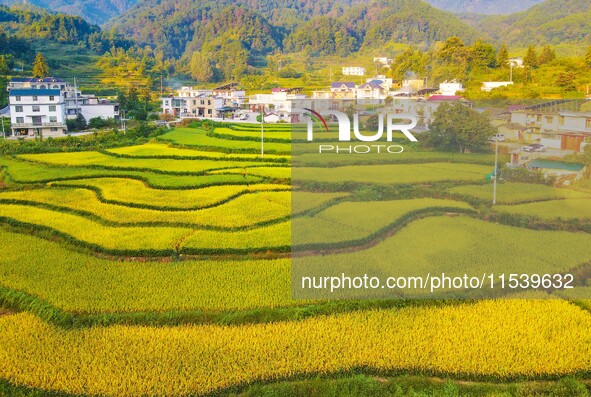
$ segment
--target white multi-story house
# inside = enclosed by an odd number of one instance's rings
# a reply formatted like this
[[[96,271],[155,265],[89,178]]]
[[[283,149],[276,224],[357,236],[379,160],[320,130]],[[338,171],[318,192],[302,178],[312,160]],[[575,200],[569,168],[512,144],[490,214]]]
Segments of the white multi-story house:
[[[415,97],[394,97],[390,107],[395,113],[399,114],[401,113],[414,115],[417,117],[418,121],[417,131],[427,130],[435,118],[435,113],[443,103],[461,103],[467,106],[471,106],[471,103],[460,96],[433,95],[426,99]]]
[[[347,67],[342,67],[342,74],[346,76],[364,76],[366,71],[364,67],[354,66],[351,66]]]
[[[383,87],[388,90],[390,90],[394,84],[394,80],[391,78],[389,78],[384,75],[376,75],[376,76],[369,78],[366,79],[366,83],[371,83],[369,82],[375,81]]]
[[[246,92],[243,90],[236,90],[237,83],[232,83],[209,90],[207,89],[196,89],[190,86],[184,86],[177,90],[177,95],[182,98],[199,97],[214,97],[223,100],[223,106],[239,108],[246,102]]]
[[[274,88],[270,94],[258,94],[254,95],[249,98],[249,105],[252,111],[260,111],[261,107],[266,112],[272,112],[277,115],[277,121],[294,122],[300,122],[303,118],[304,112],[302,109],[305,107],[310,107],[312,102],[306,95],[300,93],[296,90],[284,88]]]
[[[11,127],[13,136],[56,136],[61,135],[67,132],[65,99],[61,90],[57,89],[30,88],[26,89],[18,88],[12,88],[9,94],[9,98],[11,121]]]
[[[373,80],[361,85],[356,89],[357,99],[358,103],[363,104],[378,104],[384,101],[388,94],[388,90],[383,86],[383,82],[379,80]]]
[[[214,88],[212,91],[213,96],[224,99],[224,106],[239,108],[245,104],[246,100],[246,91],[237,89],[239,83],[231,83],[218,87]]]
[[[69,96],[65,98],[67,118],[74,119],[78,113],[82,114],[86,121],[99,117],[103,119],[118,119],[120,115],[119,103],[104,99],[99,98],[94,95],[78,94],[78,96]]]
[[[205,118],[210,119],[222,117],[219,109],[224,108],[224,102],[222,98],[212,97],[202,93],[200,96],[191,96],[187,95],[181,96],[171,96],[162,98],[162,104],[163,114],[170,114],[177,118]]]
[[[373,63],[376,64],[380,64],[384,66],[385,67],[390,67],[390,66],[393,61],[394,60],[386,57],[374,57],[373,59]]]
[[[507,131],[511,138],[528,142],[538,142],[550,148],[579,152],[584,146],[585,141],[591,139],[591,112],[579,111],[557,111],[547,110],[543,108],[530,107],[511,111],[510,124],[512,128]]]
[[[79,113],[83,115],[87,121],[93,118],[100,117],[104,119],[112,118],[119,119],[119,104],[115,102],[104,99],[100,99],[92,94],[82,94],[80,90],[74,85],[64,79],[52,77],[48,77],[40,79],[29,77],[27,78],[13,78],[8,84],[8,90],[17,89],[57,89],[61,91],[65,101],[66,117],[69,119],[75,119]]]

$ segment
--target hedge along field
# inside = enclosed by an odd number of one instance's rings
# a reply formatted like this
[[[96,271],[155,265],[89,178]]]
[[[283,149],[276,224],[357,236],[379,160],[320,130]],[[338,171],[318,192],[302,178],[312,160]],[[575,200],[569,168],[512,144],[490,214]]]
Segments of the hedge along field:
[[[153,157],[157,158],[176,157],[181,158],[185,157],[192,158],[231,159],[235,159],[260,160],[260,154],[236,153],[228,153],[198,150],[187,148],[183,148],[173,147],[168,144],[151,142],[141,145],[125,147],[105,150],[106,152],[118,155],[137,157]],[[270,154],[264,157],[268,160],[282,160],[287,161],[290,157]]]
[[[154,189],[146,186],[140,181],[122,178],[98,178],[94,179],[57,182],[51,184],[57,186],[70,186],[94,190],[101,201],[109,203],[155,209],[181,210],[200,209],[211,207],[223,204],[242,195],[262,191],[285,191],[290,189],[289,185],[267,184],[237,185],[228,185],[205,187],[192,190],[186,190]]]
[[[211,175],[228,175],[232,174],[237,175],[243,175],[253,177],[261,177],[275,179],[290,179],[292,174],[292,168],[288,167],[244,167],[242,168],[233,168],[221,170],[211,171],[210,172]]]
[[[0,258],[0,284],[4,287],[23,292],[42,299],[50,304],[68,312],[82,313],[154,312],[153,316],[170,311],[193,311],[198,310],[209,312],[281,307],[302,304],[302,301],[291,301],[289,272],[290,266],[288,259],[268,260],[215,260],[168,262],[126,262],[103,259],[72,251],[55,242],[47,241],[37,237],[0,230],[0,244],[3,254]]]
[[[158,328],[142,326],[117,326],[65,331],[47,324],[27,313],[0,316],[0,329],[4,342],[0,346],[0,377],[12,380],[18,384],[72,393],[132,397],[143,395],[163,396],[201,394],[253,382],[349,371],[361,368],[370,373],[383,374],[398,372],[451,375],[499,380],[570,375],[589,372],[591,365],[591,315],[573,305],[559,300],[506,300],[442,307],[407,308],[399,310],[375,310],[311,318],[298,322],[286,322],[229,327],[210,325]]]
[[[71,152],[69,153],[56,153],[21,155],[17,158],[53,165],[66,166],[94,167],[107,169],[141,171],[145,170],[155,172],[175,174],[202,174],[209,170],[237,167],[260,166],[262,162],[236,161],[228,161],[212,159],[208,160],[196,160],[127,158],[117,157],[98,152]]]
[[[420,199],[389,201],[363,202],[344,202],[337,204],[311,216],[298,217],[292,220],[293,224],[292,229],[293,233],[292,244],[323,244],[363,239],[385,230],[405,216],[415,212],[425,213],[425,210],[440,211],[471,210],[471,206],[465,203],[451,200],[427,199]],[[297,202],[305,201],[305,198],[297,197]],[[335,234],[336,229],[339,233]]]
[[[576,220],[587,221],[591,220],[591,199],[567,199],[563,200],[555,200],[508,206],[495,206],[494,211],[520,215],[534,216],[545,219],[553,219]]]
[[[222,151],[229,151],[234,152],[247,151],[253,153],[260,152],[261,148],[260,142],[243,140],[232,140],[224,139],[208,136],[206,131],[200,129],[190,128],[176,128],[160,137],[161,140],[168,141],[178,144],[196,147],[202,147],[214,149],[216,148]],[[289,154],[291,149],[291,144],[287,143],[275,143],[265,142],[265,150],[272,154]]]
[[[539,184],[517,183],[501,183],[497,185],[497,202],[510,204],[514,203],[558,199],[568,199],[591,198],[591,193],[588,193],[566,188],[558,188]],[[485,201],[492,201],[493,193],[493,184],[489,183],[482,185],[470,185],[460,186],[449,189],[450,193]]]
[[[180,225],[219,228],[230,230],[253,226],[258,224],[283,220],[293,214],[297,214],[329,203],[347,195],[340,193],[319,193],[307,192],[299,193],[304,196],[296,209],[291,210],[291,191],[271,192],[261,191],[243,195],[219,206],[199,210],[179,211],[164,211],[111,204],[100,202],[95,193],[86,189],[72,188],[52,188],[18,191],[0,192],[0,202],[6,204],[10,203],[15,204],[45,206],[54,210],[78,213],[82,215],[98,217],[102,221],[108,222],[118,225],[143,224],[167,224],[173,226]]]
[[[263,180],[259,177],[248,175],[201,175],[197,176],[191,175],[174,175],[148,172],[94,169],[81,167],[66,167],[42,164],[10,158],[0,157],[0,166],[5,167],[12,181],[19,183],[44,183],[53,181],[83,179],[88,178],[115,177],[130,178],[143,181],[153,188],[194,188],[202,186],[255,183]]]
[[[473,164],[439,163],[429,164],[398,164],[349,166],[333,168],[297,168],[292,171],[292,177],[299,181],[309,181],[334,183],[343,182],[352,182],[386,184],[398,184],[452,181],[473,181],[484,180],[487,174],[492,171],[489,166]]]
[[[412,151],[412,148],[405,147],[405,151],[401,154],[396,154],[386,157],[382,154],[374,153],[370,153],[359,156],[342,156],[342,154],[329,153],[317,154],[303,154],[299,156],[302,165],[324,167],[334,165],[371,164],[398,163],[402,164],[407,163],[413,164],[449,162],[458,163],[488,165],[494,168],[494,154],[484,154],[468,153],[464,154],[443,152],[425,151]],[[338,145],[338,142],[332,143],[325,143],[329,145]],[[504,161],[503,156],[499,156],[499,161]],[[507,161],[509,161],[508,156],[505,156]]]
[[[336,182],[353,182],[383,184],[402,184],[447,181],[472,181],[485,180],[485,176],[492,171],[491,167],[482,165],[454,163],[432,163],[428,164],[409,164],[346,166],[335,168],[293,168],[291,177],[298,181]]]
[[[223,139],[234,139],[241,140],[245,139],[254,140],[261,140],[261,129],[259,124],[258,129],[250,129],[222,128],[219,127],[214,130],[213,136]],[[280,140],[289,142],[291,138],[291,129],[277,129],[272,126],[266,125],[264,127],[264,137],[274,140]]]

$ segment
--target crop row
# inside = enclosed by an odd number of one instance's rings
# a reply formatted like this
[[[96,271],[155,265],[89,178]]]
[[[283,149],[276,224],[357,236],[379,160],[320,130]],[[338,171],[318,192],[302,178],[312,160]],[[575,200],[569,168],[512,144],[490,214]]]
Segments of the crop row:
[[[260,191],[242,195],[222,205],[200,210],[166,211],[117,205],[101,202],[92,190],[76,188],[47,188],[22,191],[9,191],[0,193],[0,202],[6,204],[20,204],[45,207],[52,210],[69,212],[87,217],[114,226],[126,225],[143,226],[181,226],[216,229],[221,229],[229,231],[258,226],[283,220],[291,216],[291,191],[271,192]],[[292,213],[297,214],[332,202],[344,195],[333,193],[307,193],[300,193],[306,197],[301,199],[297,209]]]
[[[110,149],[102,151],[102,153],[117,157],[125,158],[146,159],[154,158],[165,159],[194,160],[209,160],[213,159],[231,161],[248,161],[287,162],[290,157],[269,154],[262,159],[260,154],[250,154],[238,153],[234,154],[228,153],[209,151],[205,151],[186,148],[173,147],[167,144],[152,142],[146,144],[133,146]]]
[[[83,188],[94,191],[101,202],[140,208],[177,211],[211,208],[225,204],[243,195],[257,192],[270,191],[287,191],[291,188],[287,185],[268,184],[234,185],[213,186],[190,190],[153,189],[146,186],[142,182],[131,179],[119,178],[93,178],[95,179],[55,182],[50,185],[59,186]]]
[[[485,180],[486,174],[491,172],[491,167],[482,165],[457,163],[428,163],[424,164],[397,164],[345,166],[334,168],[302,167],[292,167],[292,177],[294,183],[301,181],[311,181],[325,183],[357,182],[369,184],[404,184],[449,181],[472,181]]]
[[[497,202],[500,204],[514,204],[559,199],[572,199],[591,198],[591,193],[583,192],[570,189],[553,187],[539,184],[517,183],[499,183],[497,186]],[[449,189],[449,192],[460,197],[482,201],[491,202],[493,197],[493,183],[478,185],[471,185],[459,186]]]
[[[533,216],[548,220],[554,219],[571,220],[577,220],[588,223],[591,219],[591,198],[585,198],[583,199],[574,199],[552,200],[540,202],[535,202],[508,206],[495,206],[495,211],[504,213],[520,215]]]
[[[403,372],[462,376],[470,378],[503,380],[562,376],[589,372],[591,315],[564,301],[554,300],[482,301],[471,305],[368,311],[317,317],[298,322],[286,322],[228,327],[212,325],[171,327],[165,328],[118,326],[66,331],[47,324],[27,313],[0,316],[0,330],[4,343],[0,344],[0,377],[22,385],[73,393],[128,397],[142,395],[181,395],[210,393],[258,381],[269,381],[360,370],[376,374]]]
[[[162,136],[160,140],[173,142],[180,145],[185,145],[191,147],[199,147],[204,149],[208,149],[236,153],[256,153],[261,151],[261,142],[251,141],[231,140],[221,139],[207,135],[206,131],[188,128],[177,128],[172,131]],[[289,154],[292,146],[288,143],[271,143],[269,142],[265,144],[265,151],[271,154]]]
[[[23,155],[19,156],[19,158],[44,164],[60,166],[71,166],[115,170],[138,171],[147,171],[156,173],[188,175],[201,175],[210,170],[216,170],[237,167],[254,167],[261,166],[262,162],[246,161],[230,161],[210,159],[208,160],[194,160],[129,158],[117,157],[98,152],[73,152],[69,153],[54,153]]]

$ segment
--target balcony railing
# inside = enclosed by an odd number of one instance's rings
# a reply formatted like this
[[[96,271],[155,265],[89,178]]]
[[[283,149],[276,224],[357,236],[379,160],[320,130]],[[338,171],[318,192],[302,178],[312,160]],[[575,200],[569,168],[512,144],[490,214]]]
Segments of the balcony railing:
[[[12,123],[12,127],[15,128],[31,128],[50,127],[65,127],[66,125],[65,123],[53,122],[43,122],[39,123]]]

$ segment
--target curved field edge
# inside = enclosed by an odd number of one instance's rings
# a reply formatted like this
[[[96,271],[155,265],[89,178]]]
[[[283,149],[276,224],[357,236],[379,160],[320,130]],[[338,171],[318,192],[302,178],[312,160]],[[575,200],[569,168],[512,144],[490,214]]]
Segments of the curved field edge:
[[[551,380],[528,380],[505,382],[467,381],[457,377],[438,377],[399,373],[386,376],[382,374],[373,374],[360,370],[337,373],[327,376],[294,377],[282,380],[266,382],[254,382],[246,386],[229,388],[223,391],[211,393],[202,396],[209,397],[234,396],[239,397],[266,397],[270,396],[295,397],[306,395],[323,395],[338,396],[343,395],[361,397],[399,397],[408,395],[433,396],[459,395],[464,396],[483,397],[500,395],[507,396],[533,397],[540,395],[550,395],[556,397],[589,396],[591,387],[589,379],[570,377],[561,377]],[[73,394],[15,385],[8,381],[0,379],[0,392],[7,397],[87,397],[79,394]],[[186,397],[196,397],[198,395],[190,394]]]
[[[211,200],[200,205],[188,206],[181,206],[152,205],[145,203],[151,201],[146,197],[142,197],[145,201],[125,201],[114,198],[109,198],[105,197],[104,189],[100,187],[101,178],[96,178],[91,181],[97,181],[98,185],[93,185],[87,181],[87,184],[83,181],[69,182],[54,182],[50,185],[54,187],[87,189],[94,192],[97,198],[100,202],[128,207],[157,210],[162,211],[187,211],[207,209],[224,205],[244,195],[251,194],[256,194],[262,192],[282,192],[291,189],[286,185],[264,184],[232,184],[203,187],[193,190],[196,192],[203,192],[203,189],[214,189],[220,187],[238,187],[241,189],[234,193],[225,195],[225,197],[221,197],[217,200]],[[119,196],[115,195],[116,198],[125,194],[119,194]]]
[[[523,300],[483,301],[467,305],[432,307],[412,307],[394,310],[370,310],[310,318],[302,321],[247,325],[235,327],[207,325],[158,328],[150,327],[118,326],[73,330],[64,330],[45,323],[30,314],[22,313],[0,317],[0,327],[8,342],[0,346],[0,356],[5,364],[0,370],[0,377],[18,384],[69,392],[119,396],[156,395],[196,395],[219,394],[260,382],[264,382],[361,372],[385,376],[403,373],[495,382],[535,379],[555,379],[567,376],[589,377],[591,346],[589,339],[591,315],[568,302],[557,300]],[[178,369],[163,381],[162,367]],[[35,375],[43,367],[43,378]]]
[[[267,258],[279,257],[286,253],[292,252],[294,248],[291,244],[261,247],[234,248],[226,247],[198,247],[186,246],[184,241],[175,246],[167,248],[146,248],[138,249],[105,247],[97,243],[89,242],[49,226],[21,220],[14,216],[0,216],[0,224],[5,224],[13,227],[16,232],[31,234],[50,240],[58,239],[62,242],[91,254],[126,258],[128,257],[149,259],[161,257],[168,257],[176,260],[180,258],[191,259],[196,256],[219,256],[223,257],[256,254],[268,254]],[[435,217],[448,214],[459,214],[476,217],[476,210],[453,207],[429,207],[408,212],[384,227],[362,238],[338,242],[311,244],[303,244],[297,247],[298,252],[305,255],[325,253],[336,253],[346,248],[347,252],[367,249],[375,245],[399,231],[412,222],[429,217]],[[248,229],[234,233],[262,230],[268,227],[279,227],[283,223],[276,223],[259,229]],[[190,234],[185,236],[182,240],[195,237]],[[193,232],[200,231],[196,228]]]
[[[395,309],[409,307],[438,306],[464,304],[469,301],[395,299],[389,300],[327,301],[312,303],[303,302],[290,305],[241,310],[209,311],[205,310],[169,311],[162,312],[150,311],[119,313],[115,312],[103,313],[86,313],[70,312],[54,306],[42,299],[28,293],[0,286],[0,307],[10,311],[30,313],[47,323],[65,329],[79,329],[100,326],[111,326],[116,325],[161,327],[204,324],[228,326],[237,326],[249,324],[259,324],[281,322],[295,322],[318,316],[323,316],[358,311],[380,309]]]
[[[0,158],[0,166],[7,182],[25,185],[45,184],[50,182],[71,181],[88,179],[111,178],[120,178],[141,181],[152,189],[173,190],[186,190],[204,187],[226,185],[231,184],[235,185],[262,182],[272,182],[272,178],[249,175],[244,176],[235,174],[231,175],[213,175],[209,174],[196,176],[192,175],[187,176],[179,175],[166,175],[145,171],[106,171],[89,168],[68,166],[53,166],[14,159]],[[287,179],[280,182],[286,183]]]

